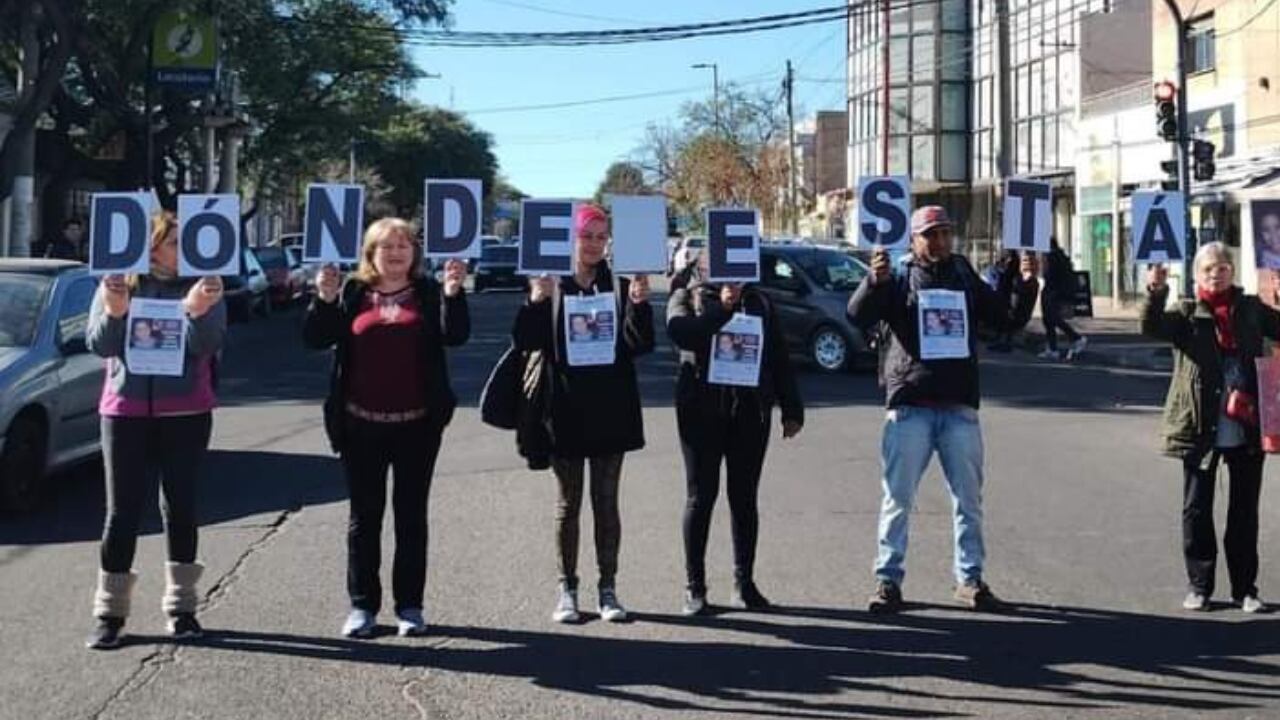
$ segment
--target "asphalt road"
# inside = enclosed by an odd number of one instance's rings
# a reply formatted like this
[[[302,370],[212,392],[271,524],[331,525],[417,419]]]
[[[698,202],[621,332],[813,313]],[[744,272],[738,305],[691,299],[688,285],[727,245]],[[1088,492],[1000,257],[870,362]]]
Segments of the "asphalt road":
[[[697,621],[678,616],[684,574],[679,527],[684,488],[671,403],[674,358],[666,346],[641,363],[648,448],[627,457],[622,490],[624,538],[618,591],[637,618],[629,624],[558,626],[549,621],[556,587],[551,525],[555,486],[550,474],[529,472],[515,452],[513,436],[479,424],[475,404],[489,368],[505,346],[517,295],[487,294],[472,299],[477,331],[450,359],[462,406],[447,435],[432,489],[428,610],[433,629],[426,638],[349,641],[337,636],[346,608],[344,585],[345,492],[337,464],[326,450],[318,405],[326,383],[327,357],[301,349],[297,312],[235,328],[224,367],[223,408],[216,413],[214,447],[201,491],[205,641],[179,647],[164,639],[161,609],[163,542],[155,512],[135,565],[141,575],[128,647],[109,653],[88,653],[80,644],[89,627],[103,500],[100,474],[89,467],[61,476],[47,505],[32,517],[0,519],[0,718],[295,718],[1056,717],[1280,717],[1280,629],[1275,616],[1246,617],[1232,608],[1191,616],[1178,609],[1184,589],[1179,550],[1180,469],[1156,453],[1157,415],[1165,380],[1155,373],[1039,365],[1022,355],[984,363],[988,581],[1015,609],[1002,616],[973,615],[951,605],[951,506],[935,464],[925,480],[913,521],[906,591],[913,607],[898,617],[865,614],[879,500],[880,396],[871,375],[802,375],[810,419],[799,439],[772,441],[762,488],[761,587],[781,608],[767,614],[726,611]],[[1262,595],[1280,584],[1280,494],[1265,488],[1262,513]],[[711,600],[727,602],[731,581],[727,510],[718,507],[708,564]],[[582,551],[583,587],[594,587],[594,554],[588,541]]]

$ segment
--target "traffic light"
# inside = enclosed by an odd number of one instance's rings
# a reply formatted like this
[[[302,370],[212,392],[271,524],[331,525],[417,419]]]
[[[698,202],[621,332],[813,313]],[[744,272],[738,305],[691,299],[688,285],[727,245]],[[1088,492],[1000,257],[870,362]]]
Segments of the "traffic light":
[[[1154,95],[1156,107],[1158,133],[1162,139],[1172,142],[1177,141],[1179,133],[1177,110],[1177,89],[1175,85],[1167,80],[1155,84]]]
[[[1214,157],[1216,148],[1211,142],[1200,140],[1193,140],[1192,148],[1193,168],[1194,179],[1198,181],[1207,181],[1213,179],[1215,172]]]
[[[1160,167],[1166,177],[1161,182],[1161,189],[1167,191],[1175,191],[1179,189],[1179,164],[1175,158],[1170,160],[1164,160],[1160,162]]]

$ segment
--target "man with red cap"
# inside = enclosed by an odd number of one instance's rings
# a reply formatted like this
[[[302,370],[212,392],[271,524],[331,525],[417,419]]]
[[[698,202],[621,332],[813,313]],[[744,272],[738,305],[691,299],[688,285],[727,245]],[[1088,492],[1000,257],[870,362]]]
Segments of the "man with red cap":
[[[934,453],[938,454],[954,504],[956,599],[973,610],[997,611],[1000,603],[982,579],[985,554],[982,531],[983,447],[978,411],[980,394],[974,323],[980,319],[999,331],[1014,331],[1027,324],[1038,295],[1036,259],[1029,252],[1022,257],[1019,280],[1009,272],[996,289],[984,283],[964,256],[952,254],[953,225],[944,208],[930,205],[917,209],[911,218],[911,252],[897,273],[892,271],[886,250],[877,247],[872,259],[871,271],[850,299],[847,312],[853,324],[868,330],[878,325],[881,346],[880,379],[886,393],[887,416],[882,440],[883,492],[875,567],[877,586],[868,603],[871,612],[893,612],[901,608],[909,519],[919,482]],[[964,324],[964,332],[938,336],[922,319],[928,314],[940,314]]]

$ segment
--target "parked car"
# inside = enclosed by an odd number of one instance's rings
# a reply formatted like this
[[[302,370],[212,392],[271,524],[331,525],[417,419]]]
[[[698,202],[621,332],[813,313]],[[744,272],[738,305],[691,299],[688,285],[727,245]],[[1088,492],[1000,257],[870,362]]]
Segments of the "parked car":
[[[270,315],[272,308],[268,278],[253,249],[245,248],[242,255],[241,271],[236,275],[224,276],[224,299],[226,303],[229,322],[248,322],[254,313],[264,317]]]
[[[85,341],[88,312],[98,283],[82,263],[56,260],[0,259],[0,502],[11,510],[28,511],[38,499],[48,473],[95,455],[99,450],[99,420],[97,410],[103,379],[103,361],[88,351]]]
[[[761,289],[771,298],[793,354],[803,354],[823,371],[836,372],[854,368],[874,367],[877,360],[872,341],[848,321],[846,310],[849,297],[869,271],[868,266],[847,253],[805,244],[761,244]]]
[[[474,280],[474,291],[478,293],[495,288],[508,288],[523,289],[526,285],[526,279],[516,273],[519,249],[517,244],[504,244],[484,247],[476,269]]]
[[[303,263],[303,249],[301,245],[289,245],[284,248],[290,258],[290,262],[300,268],[301,274],[304,281],[304,297],[308,296],[314,291],[315,281],[319,266],[313,263]]]
[[[265,272],[268,283],[271,304],[275,307],[285,307],[303,298],[306,294],[308,285],[306,272],[300,261],[295,261],[288,249],[278,246],[271,246],[251,249]]]
[[[706,244],[706,238],[701,236],[688,236],[678,245],[671,262],[671,271],[673,275],[679,273],[689,266],[695,265],[699,254]]]

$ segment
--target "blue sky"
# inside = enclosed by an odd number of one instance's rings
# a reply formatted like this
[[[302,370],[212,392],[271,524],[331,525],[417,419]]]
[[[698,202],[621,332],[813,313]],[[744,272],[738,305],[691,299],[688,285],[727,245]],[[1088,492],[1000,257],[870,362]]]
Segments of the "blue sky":
[[[476,125],[493,134],[502,171],[522,191],[540,197],[580,197],[592,194],[611,161],[628,157],[641,141],[646,124],[676,118],[681,103],[711,96],[712,71],[690,69],[693,63],[718,63],[721,85],[733,81],[749,87],[779,91],[788,57],[796,65],[796,122],[818,109],[842,109],[843,51],[845,33],[843,22],[833,22],[744,35],[615,46],[504,49],[416,48],[413,57],[425,71],[442,74],[443,78],[419,80],[412,94],[422,102],[450,107],[467,114]],[[800,11],[839,4],[830,0],[762,0],[732,3],[725,0],[651,0],[645,3],[587,2],[580,0],[458,0],[454,8],[454,30],[501,32],[609,29],[700,22]],[[678,90],[656,97],[552,110],[489,112],[506,108]]]

